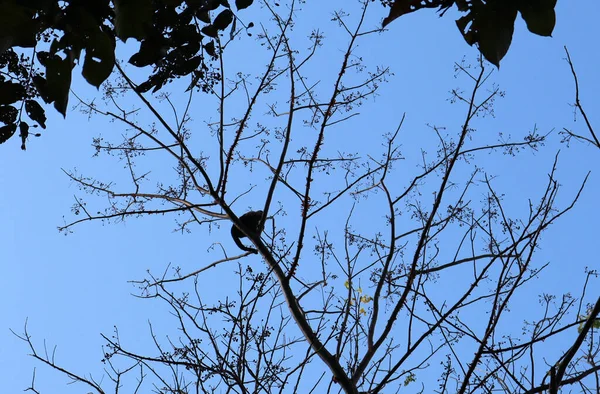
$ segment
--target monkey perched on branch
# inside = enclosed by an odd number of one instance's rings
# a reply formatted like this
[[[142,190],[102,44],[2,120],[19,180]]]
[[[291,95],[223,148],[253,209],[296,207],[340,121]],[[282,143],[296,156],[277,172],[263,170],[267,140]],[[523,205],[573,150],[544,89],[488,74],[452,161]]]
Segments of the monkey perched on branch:
[[[239,217],[240,220],[245,229],[246,230],[251,232],[251,235],[260,235],[260,223],[263,216],[263,210],[260,211],[250,211]],[[234,241],[238,247],[242,250],[253,253],[257,254],[258,252],[256,249],[246,246],[241,242],[240,238],[247,237],[234,223],[231,228],[231,235]]]

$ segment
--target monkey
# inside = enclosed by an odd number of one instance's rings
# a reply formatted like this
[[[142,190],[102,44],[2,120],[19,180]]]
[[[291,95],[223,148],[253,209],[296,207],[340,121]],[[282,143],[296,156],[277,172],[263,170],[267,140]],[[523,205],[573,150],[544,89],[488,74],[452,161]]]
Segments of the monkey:
[[[245,230],[250,231],[254,235],[258,235],[260,232],[260,223],[263,216],[263,211],[261,210],[259,211],[250,211],[239,217],[240,221],[245,228]],[[234,223],[231,228],[231,235],[234,241],[238,247],[242,250],[256,254],[259,252],[256,249],[246,246],[241,242],[240,238],[247,237]]]

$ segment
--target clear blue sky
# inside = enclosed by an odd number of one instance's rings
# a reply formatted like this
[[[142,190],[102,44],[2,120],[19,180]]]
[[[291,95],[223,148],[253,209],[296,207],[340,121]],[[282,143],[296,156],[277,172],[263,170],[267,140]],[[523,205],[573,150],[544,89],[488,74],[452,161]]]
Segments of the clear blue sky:
[[[142,346],[148,334],[148,321],[161,328],[169,327],[159,304],[136,299],[130,280],[144,278],[147,268],[159,273],[169,263],[186,267],[199,267],[209,260],[207,248],[214,241],[233,249],[226,226],[211,233],[198,229],[190,234],[174,233],[174,217],[133,218],[122,224],[83,223],[67,236],[59,233],[56,227],[72,219],[73,196],[82,194],[60,169],[73,169],[107,178],[121,170],[123,164],[105,157],[92,158],[91,139],[97,135],[120,134],[120,126],[70,110],[65,120],[48,108],[48,128],[39,139],[30,140],[27,152],[20,151],[17,137],[1,146],[0,187],[0,263],[4,273],[0,277],[0,369],[4,378],[2,393],[20,393],[30,382],[33,368],[37,366],[37,383],[42,392],[81,392],[82,388],[62,385],[69,380],[28,358],[26,345],[11,334],[9,329],[21,332],[26,319],[35,342],[41,347],[45,339],[49,349],[57,345],[57,361],[82,373],[101,374],[102,342],[100,333],[110,334],[116,325],[127,342]],[[557,150],[561,150],[558,176],[563,186],[561,201],[569,200],[588,170],[593,173],[578,206],[545,234],[537,259],[553,262],[540,281],[532,286],[532,297],[541,291],[577,292],[584,278],[584,266],[599,268],[596,249],[600,216],[596,203],[600,194],[600,150],[577,142],[569,148],[560,142],[559,130],[566,127],[585,133],[582,117],[573,115],[574,88],[563,47],[568,46],[579,76],[582,102],[600,132],[600,57],[598,49],[600,3],[593,0],[574,2],[563,0],[557,4],[557,25],[552,39],[530,35],[519,17],[511,48],[494,77],[507,94],[496,106],[496,118],[487,120],[479,132],[505,131],[519,137],[536,126],[542,134],[554,130],[545,147],[535,154],[525,153],[517,157],[481,159],[489,171],[498,175],[497,187],[514,194],[513,209],[525,210],[526,198],[538,196]],[[450,15],[440,19],[434,12],[425,10],[396,20],[385,33],[371,38],[363,51],[367,65],[388,64],[394,74],[374,102],[362,109],[362,118],[355,125],[376,137],[395,128],[401,113],[407,113],[405,149],[418,149],[430,131],[427,124],[456,127],[460,119],[447,102],[449,90],[457,86],[452,65],[464,57],[472,61],[477,53],[463,41]],[[322,9],[322,2],[309,2],[298,20],[297,35],[317,27],[324,32],[332,49],[313,72],[323,74],[323,80],[336,69],[326,67],[337,62],[346,40],[329,21],[331,12],[349,0],[337,0]],[[231,61],[247,62],[252,45],[247,37],[244,45],[237,45],[228,52]],[[352,145],[340,135],[339,145],[355,149],[379,144],[379,140],[363,141]],[[94,93],[77,76],[73,88],[89,97]],[[382,19],[386,12],[382,9],[372,15],[372,24]],[[514,181],[526,171],[532,174],[528,182]],[[257,66],[248,61],[248,69]]]

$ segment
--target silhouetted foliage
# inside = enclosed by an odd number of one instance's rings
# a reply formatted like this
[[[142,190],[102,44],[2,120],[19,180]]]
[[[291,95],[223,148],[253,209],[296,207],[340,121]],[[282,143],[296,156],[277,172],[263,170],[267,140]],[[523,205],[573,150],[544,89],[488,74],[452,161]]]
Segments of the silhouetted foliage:
[[[39,98],[66,116],[73,69],[79,63],[82,67],[82,75],[89,84],[98,87],[107,79],[113,70],[116,59],[115,51],[117,39],[125,42],[131,37],[140,43],[138,50],[128,61],[138,67],[153,66],[153,71],[146,81],[136,86],[139,92],[158,91],[167,83],[179,77],[191,75],[193,79],[191,86],[209,87],[218,82],[218,73],[213,72],[208,64],[218,58],[221,46],[215,44],[221,34],[230,28],[230,37],[235,37],[238,18],[228,0],[106,0],[88,1],[29,0],[16,2],[0,2],[0,67],[5,73],[0,78],[0,116],[4,126],[0,128],[0,144],[9,139],[19,127],[24,149],[30,125],[23,120],[17,108],[24,108],[19,102],[25,102],[26,112],[36,127],[45,128],[45,114]],[[400,16],[425,8],[438,8],[443,15],[453,5],[466,14],[455,22],[468,45],[476,44],[486,59],[497,66],[509,49],[517,13],[522,15],[530,31],[539,35],[550,36],[555,23],[555,0],[420,0],[381,0],[382,5],[391,7],[389,16],[382,21],[384,27]],[[235,0],[236,12],[252,5],[254,0]],[[15,50],[16,47],[33,49],[31,58]],[[247,31],[254,25],[241,23]]]
[[[499,67],[501,59],[506,55],[511,44],[517,12],[525,21],[530,32],[543,36],[551,36],[556,20],[554,8],[557,0],[485,0],[423,0],[382,0],[383,5],[391,7],[388,17],[384,19],[383,24],[385,26],[401,16],[425,8],[437,8],[442,15],[455,4],[460,12],[467,13],[455,22],[466,42],[472,47],[475,43],[486,60]]]
[[[82,67],[82,75],[89,84],[98,87],[109,77],[115,65],[115,46],[117,39],[125,41],[132,38],[140,42],[139,49],[128,61],[138,67],[153,66],[153,73],[137,88],[142,92],[158,90],[171,80],[193,73],[195,81],[206,80],[209,85],[216,74],[210,72],[207,63],[219,56],[214,43],[219,33],[228,29],[236,18],[227,0],[148,0],[84,1],[32,0],[16,2],[1,2],[0,9],[0,67],[6,73],[0,79],[0,117],[5,126],[0,129],[0,143],[8,140],[20,127],[24,150],[29,125],[20,119],[17,103],[24,102],[27,115],[39,126],[45,128],[45,114],[39,98],[66,116],[73,69],[80,63]],[[253,2],[239,0],[235,3],[237,10],[247,8]],[[35,49],[31,59],[15,47]]]

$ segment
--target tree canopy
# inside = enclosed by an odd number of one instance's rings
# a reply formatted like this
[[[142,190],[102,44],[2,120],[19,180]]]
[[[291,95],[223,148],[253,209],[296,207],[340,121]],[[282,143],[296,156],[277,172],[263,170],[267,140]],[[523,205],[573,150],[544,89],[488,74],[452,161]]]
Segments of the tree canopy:
[[[239,34],[238,26],[243,26],[247,34],[251,34],[252,22],[244,20],[240,11],[252,5],[254,0],[235,0],[234,5],[227,0],[103,0],[93,1],[71,0],[40,0],[14,1],[0,1],[0,67],[4,72],[0,80],[0,120],[4,125],[0,127],[0,143],[7,141],[19,128],[23,150],[30,135],[40,136],[39,132],[29,134],[30,127],[46,128],[46,115],[41,100],[66,116],[73,69],[79,64],[83,76],[90,85],[99,87],[113,71],[116,60],[125,60],[138,67],[152,67],[152,73],[137,88],[140,92],[157,91],[174,79],[191,74],[190,88],[206,89],[218,82],[218,74],[211,63],[218,58],[221,46],[215,44],[221,34]],[[427,8],[438,8],[441,15],[454,6],[465,15],[455,21],[467,44],[477,46],[486,59],[497,66],[510,47],[517,12],[524,18],[530,31],[548,37],[554,28],[556,0],[397,0],[380,0],[382,5],[391,7],[389,16],[383,20],[383,27],[403,15]],[[128,59],[118,59],[115,53],[117,40],[125,42],[130,38],[139,42],[139,49]],[[30,121],[23,116],[24,111]]]
[[[453,6],[466,15],[460,17],[456,22],[458,28],[467,43],[471,46],[475,44],[486,59],[493,64],[499,67],[501,59],[506,55],[512,41],[516,17],[519,13],[525,21],[530,32],[542,36],[551,36],[556,21],[555,10],[556,0],[489,0],[485,1],[477,0],[389,0],[385,2],[391,7],[389,15],[383,22],[383,27],[401,16],[410,13],[426,8],[438,8],[442,15]]]

